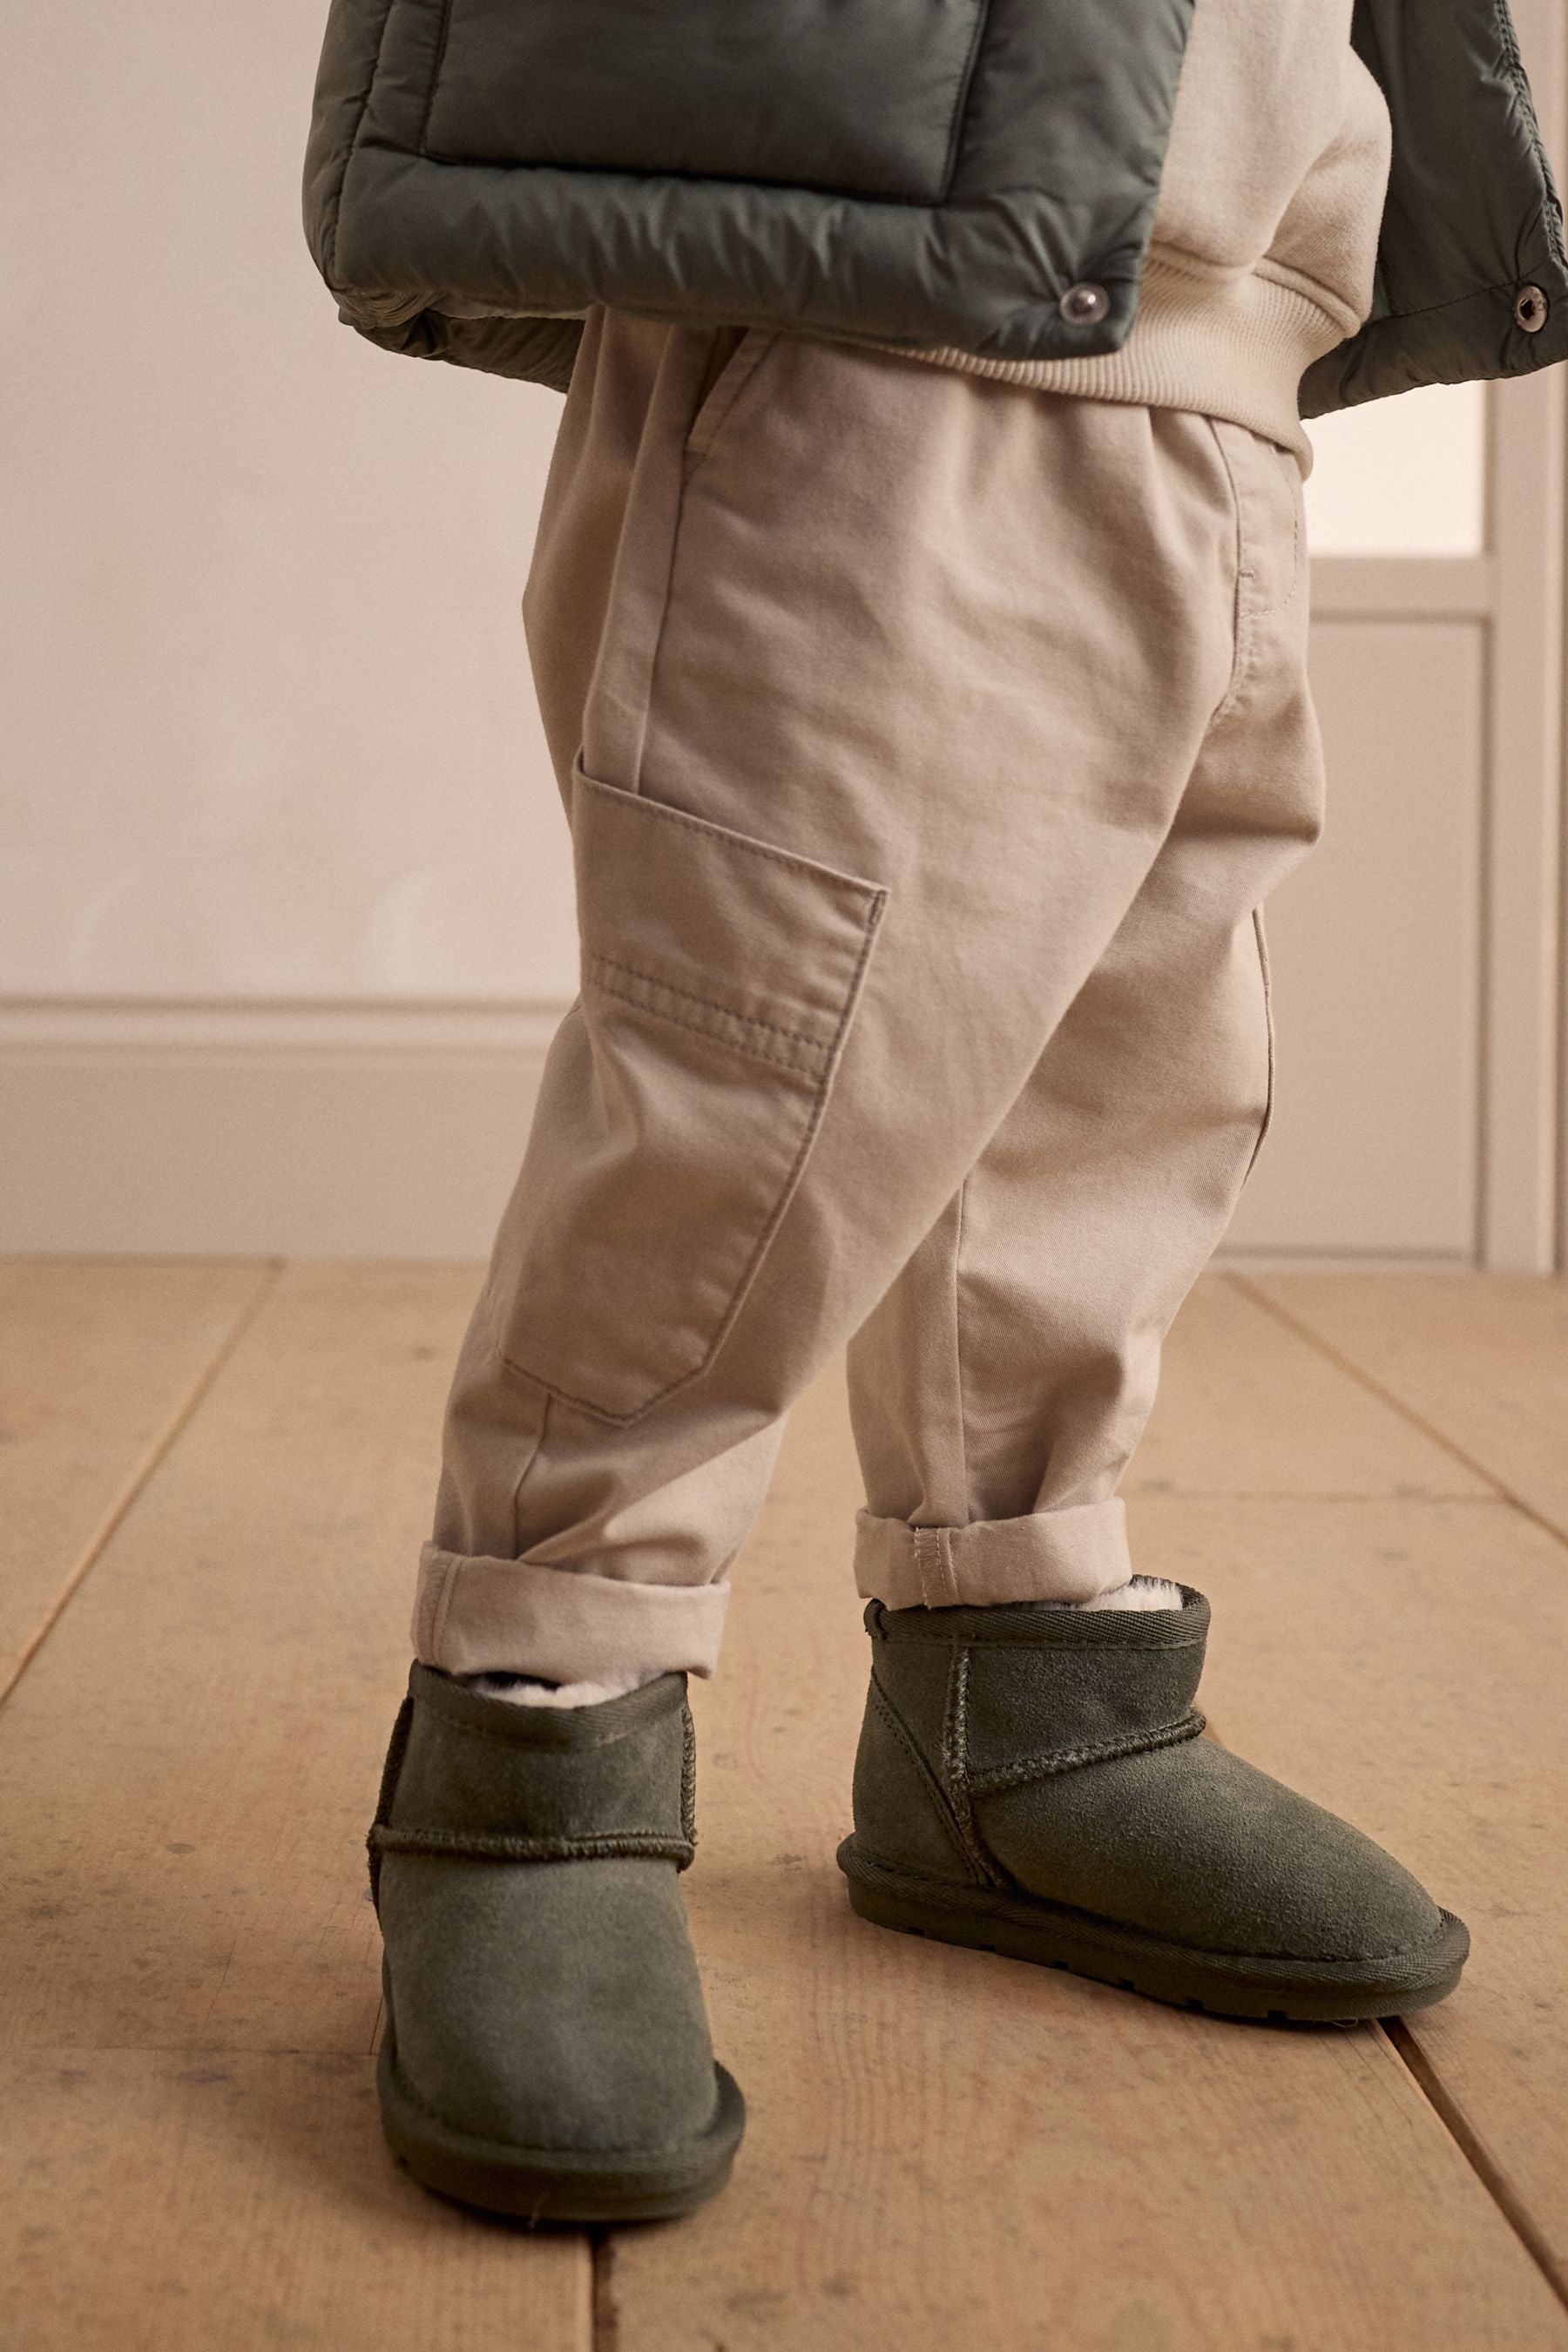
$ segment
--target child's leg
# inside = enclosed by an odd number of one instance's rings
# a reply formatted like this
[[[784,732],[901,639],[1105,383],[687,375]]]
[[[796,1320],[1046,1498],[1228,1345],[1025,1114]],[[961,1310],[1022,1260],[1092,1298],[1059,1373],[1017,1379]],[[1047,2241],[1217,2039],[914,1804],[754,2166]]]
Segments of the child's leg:
[[[1264,1110],[1264,1010],[1249,910],[1317,827],[1318,765],[1303,690],[1296,484],[1278,452],[1192,415],[1069,401],[829,346],[595,324],[573,392],[530,599],[531,644],[573,823],[584,955],[583,992],[552,1046],[526,1160],[454,1387],[436,1536],[423,1567],[410,1703],[394,1739],[374,1839],[389,1998],[380,2075],[385,2128],[420,2179],[500,2210],[605,2221],[685,2210],[722,2183],[742,2128],[741,2095],[714,2062],[674,1874],[691,1853],[691,1744],[677,1670],[714,1663],[727,1567],[755,1517],[789,1402],[855,1331],[857,1412],[871,1495],[859,1558],[877,1654],[843,1864],[868,1916],[1248,2015],[1377,2016],[1439,1997],[1462,1965],[1465,1931],[1370,1842],[1194,1734],[1206,1604],[1136,1614],[1052,1606],[1118,1589],[1129,1573],[1113,1484],[1148,1402],[1159,1334],[1226,1217]],[[595,1706],[510,1706],[452,1679],[489,1671],[635,1689]]]
[[[570,404],[528,607],[542,707],[563,772],[581,738],[587,776],[565,780],[577,849],[585,987],[552,1050],[524,1170],[455,1386],[436,1538],[424,1567],[416,1638],[429,1664],[602,1682],[713,1664],[729,1564],[755,1517],[788,1404],[894,1282],[1000,1127],[1146,887],[1237,677],[1237,486],[1259,517],[1241,560],[1295,544],[1288,461],[1241,434],[1229,453],[1204,418],[1047,396],[828,345],[748,337],[711,386],[712,338],[607,321],[594,329]],[[1168,919],[1222,941],[1316,822],[1316,782],[1297,756],[1278,779],[1242,779],[1213,813],[1192,803],[1188,896]],[[1096,1591],[1127,1574],[1097,1489],[1081,1543],[1053,1555],[1062,1591]],[[1229,1162],[1203,1225],[1175,1240],[1155,1289],[1173,1302],[1223,1216]],[[1256,1129],[1261,1055],[1255,972],[1248,973],[1240,1124]],[[1126,1309],[1114,1301],[1100,1357],[1122,1344]]]
[[[1272,1061],[1259,903],[1315,834],[1321,798],[1321,754],[1303,672],[1307,593],[1290,525],[1293,483],[1268,480],[1289,460],[1222,427],[1240,492],[1244,570],[1241,662],[1225,712],[1209,730],[1172,830],[1126,918],[1001,1125],[927,1237],[849,1348],[850,1402],[868,1492],[857,1548],[858,1589],[896,1607],[1087,1596],[1129,1569],[1118,1483],[1152,1405],[1164,1331],[1224,1231],[1257,1150],[1270,1099]]]
[[[1320,756],[1302,676],[1307,599],[1298,541],[1295,483],[1266,445],[1218,427],[1236,494],[1240,551],[1236,667],[1166,839],[1124,919],[986,1150],[851,1349],[852,1404],[868,1490],[857,1553],[875,1662],[855,1778],[855,1833],[839,1853],[857,1909],[882,1925],[999,1950],[1226,2015],[1345,2021],[1421,2008],[1453,1989],[1468,1949],[1466,1932],[1397,1863],[1356,1831],[1207,1740],[1195,1706],[1209,1613],[1200,1593],[1176,1588],[1176,1609],[1116,1618],[1060,1606],[1129,1572],[1116,1484],[1152,1402],[1163,1332],[1229,1217],[1266,1117],[1269,1083],[1265,970],[1253,909],[1317,826]]]

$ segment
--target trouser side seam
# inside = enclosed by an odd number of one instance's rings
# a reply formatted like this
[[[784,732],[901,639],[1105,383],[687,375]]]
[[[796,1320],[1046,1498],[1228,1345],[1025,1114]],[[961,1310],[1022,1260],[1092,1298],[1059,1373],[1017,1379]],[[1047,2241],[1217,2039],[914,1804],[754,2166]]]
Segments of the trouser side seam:
[[[430,1611],[428,1648],[420,1654],[433,1659],[440,1655],[446,1622],[456,1584],[458,1561],[454,1558],[446,1562]]]
[[[520,1466],[511,1496],[512,1546],[514,1556],[521,1558],[524,1550],[521,1525],[521,1497],[523,1486],[541,1455],[552,1402],[551,1393],[544,1390],[533,1444]],[[508,1361],[503,1354],[501,1361]]]
[[[1251,646],[1251,608],[1247,592],[1253,582],[1246,540],[1241,491],[1223,437],[1212,417],[1205,420],[1228,485],[1234,518],[1237,580],[1233,618],[1233,663],[1225,695],[1209,720],[1211,729],[1230,715],[1239,702],[1250,662]]]
[[[638,793],[659,654],[665,635],[685,501],[685,450],[699,407],[711,339],[694,340],[676,331],[670,338],[648,407],[623,520],[611,603],[588,689],[582,727],[584,765],[601,781]]]
[[[1274,1107],[1276,1082],[1276,1051],[1272,1003],[1271,975],[1261,908],[1254,909],[1252,919],[1262,985],[1266,1053],[1266,1087],[1264,1108],[1243,1181],[1250,1176],[1271,1125]]]
[[[961,1599],[952,1556],[952,1529],[946,1526],[912,1526],[910,1530],[916,1570],[924,1607],[959,1606]]]

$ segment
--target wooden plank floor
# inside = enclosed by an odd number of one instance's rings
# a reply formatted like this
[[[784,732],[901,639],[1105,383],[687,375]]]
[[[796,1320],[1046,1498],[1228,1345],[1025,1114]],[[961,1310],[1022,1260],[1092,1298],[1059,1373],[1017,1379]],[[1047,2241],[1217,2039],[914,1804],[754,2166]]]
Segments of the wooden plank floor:
[[[837,1873],[866,1649],[847,1566],[857,1481],[836,1374],[797,1410],[765,1514],[740,1568],[724,1673],[699,1694],[700,1856],[686,1884],[721,2051],[747,2088],[752,2122],[731,2191],[690,2222],[598,2239],[489,2226],[419,2194],[385,2159],[374,2123],[376,1937],[363,1884],[363,1832],[403,1667],[410,1566],[427,1509],[441,1400],[475,1276],[445,1267],[30,1265],[0,1269],[1,1473],[0,1833],[9,1863],[0,1932],[0,2343],[86,2352],[257,2352],[279,2345],[402,2352],[889,2352],[988,2336],[1015,2352],[1568,2352],[1568,1900],[1561,1858],[1568,1791],[1568,1487],[1558,1444],[1568,1382],[1568,1285],[1318,1277],[1205,1284],[1173,1334],[1165,1393],[1129,1488],[1143,1563],[1202,1585],[1217,1603],[1207,1700],[1218,1735],[1392,1842],[1471,1923],[1478,1948],[1461,1995],[1407,2031],[1281,2034],[1207,2021],[1025,1967],[884,1935],[850,1916]]]
[[[170,1444],[268,1286],[269,1269],[241,1265],[105,1264],[84,1261],[63,1265],[16,1264],[0,1270],[0,1424],[5,1433],[5,1509],[0,1514],[0,1692],[6,1688]]]

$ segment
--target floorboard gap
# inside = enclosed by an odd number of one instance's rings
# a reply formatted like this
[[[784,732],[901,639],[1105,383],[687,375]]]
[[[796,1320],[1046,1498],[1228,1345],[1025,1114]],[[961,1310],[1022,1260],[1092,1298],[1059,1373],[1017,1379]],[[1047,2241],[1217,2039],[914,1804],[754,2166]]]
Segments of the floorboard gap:
[[[242,1311],[148,1453],[107,1511],[36,1631],[21,1650],[12,1671],[0,1685],[0,1706],[9,1697],[114,1534],[178,1441],[253,1322],[283,1271],[283,1260],[268,1264],[248,1305]]]
[[[1311,1347],[1369,1393],[1379,1400],[1488,1485],[1498,1498],[1516,1508],[1560,1546],[1568,1548],[1568,1533],[1505,1482],[1487,1463],[1471,1454],[1392,1390],[1244,1275],[1233,1274],[1226,1277],[1253,1303]]]
[[[1381,2021],[1391,2044],[1554,2295],[1568,2309],[1568,2280],[1549,2242],[1489,2153],[1403,2019],[1392,2018]]]
[[[607,2229],[593,2229],[588,2231],[592,2271],[591,2321],[592,2352],[619,2352],[620,2335],[618,2309],[614,2292],[615,2239]]]

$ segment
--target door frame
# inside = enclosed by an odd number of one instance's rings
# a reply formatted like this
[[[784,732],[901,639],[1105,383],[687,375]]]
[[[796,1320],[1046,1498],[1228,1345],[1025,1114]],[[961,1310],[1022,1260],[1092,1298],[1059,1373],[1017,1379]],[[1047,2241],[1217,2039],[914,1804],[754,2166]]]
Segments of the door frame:
[[[1487,387],[1484,551],[1462,557],[1318,557],[1313,563],[1313,615],[1330,620],[1467,619],[1479,626],[1484,643],[1485,716],[1482,745],[1475,1265],[1484,1270],[1542,1274],[1568,1266],[1568,1150],[1563,1107],[1568,1099],[1568,965],[1563,951],[1568,898],[1564,861],[1564,700],[1568,659],[1564,604],[1568,416],[1563,367]],[[1514,0],[1514,12],[1548,151],[1562,185],[1568,117],[1568,0]]]

